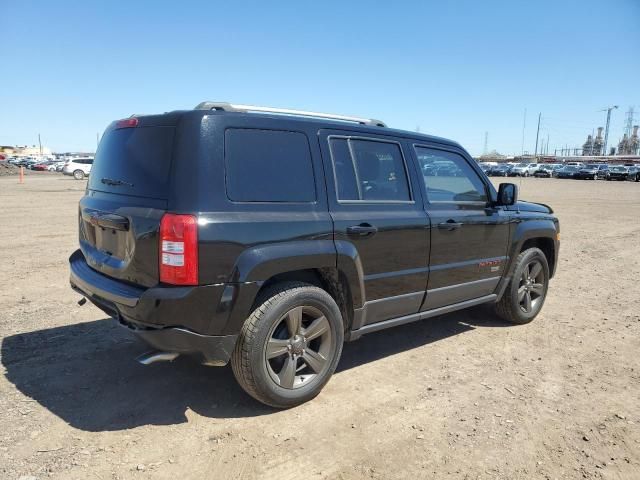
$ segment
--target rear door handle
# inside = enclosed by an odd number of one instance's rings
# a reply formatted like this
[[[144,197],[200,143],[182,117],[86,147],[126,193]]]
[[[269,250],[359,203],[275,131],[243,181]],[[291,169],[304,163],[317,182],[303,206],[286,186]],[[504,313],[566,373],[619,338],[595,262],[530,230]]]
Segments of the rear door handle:
[[[450,219],[445,222],[441,223],[440,223],[436,226],[440,229],[451,231],[458,229],[462,226],[462,222],[457,222],[452,219]]]
[[[367,223],[363,223],[363,224],[347,227],[346,231],[348,235],[355,236],[371,236],[377,233],[378,229],[374,226]]]

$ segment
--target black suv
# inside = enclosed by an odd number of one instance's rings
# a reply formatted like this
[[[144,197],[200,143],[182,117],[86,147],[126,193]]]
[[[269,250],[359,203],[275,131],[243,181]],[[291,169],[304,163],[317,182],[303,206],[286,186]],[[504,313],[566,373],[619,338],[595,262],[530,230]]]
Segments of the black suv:
[[[470,155],[454,141],[388,128],[380,121],[307,112],[206,102],[192,110],[133,117],[113,122],[102,136],[85,194],[79,204],[79,249],[70,256],[70,286],[156,349],[138,359],[146,364],[190,353],[209,365],[231,364],[239,384],[257,400],[276,407],[291,407],[317,395],[337,367],[344,340],[354,340],[364,334],[490,302],[503,319],[523,325],[539,314],[558,260],[559,223],[548,206],[517,201],[516,185],[503,183],[497,192]]]

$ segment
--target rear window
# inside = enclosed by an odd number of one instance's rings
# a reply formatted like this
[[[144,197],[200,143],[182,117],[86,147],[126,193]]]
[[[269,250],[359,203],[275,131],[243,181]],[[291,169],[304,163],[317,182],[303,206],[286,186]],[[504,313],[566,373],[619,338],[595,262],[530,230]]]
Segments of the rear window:
[[[168,183],[171,163],[174,134],[174,127],[157,127],[142,127],[108,130],[104,135],[100,143],[94,159],[89,181],[89,189],[152,198],[166,199],[168,195]]]
[[[298,132],[250,129],[228,129],[225,133],[226,188],[228,198],[233,201],[246,202],[313,202],[316,198],[315,185],[309,143],[306,135]]]

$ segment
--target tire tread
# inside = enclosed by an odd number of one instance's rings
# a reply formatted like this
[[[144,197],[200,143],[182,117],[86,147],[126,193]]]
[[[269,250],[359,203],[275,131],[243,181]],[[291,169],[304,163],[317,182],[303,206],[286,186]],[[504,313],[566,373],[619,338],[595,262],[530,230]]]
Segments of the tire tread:
[[[316,289],[325,292],[321,288],[302,282],[283,282],[266,289],[258,298],[256,302],[257,306],[244,323],[231,358],[231,366],[237,381],[244,390],[255,399],[272,407],[282,408],[283,405],[275,403],[268,397],[261,393],[258,388],[250,364],[250,350],[254,343],[254,339],[261,326],[262,320],[268,310],[277,304],[301,290]]]
[[[522,320],[516,311],[511,298],[511,293],[512,283],[516,278],[512,277],[501,298],[495,305],[495,313],[504,320],[511,323],[518,324],[525,324],[531,322],[534,318]],[[515,271],[522,262],[525,257],[534,251],[539,255],[546,259],[546,257],[540,249],[536,248],[529,248],[521,252],[516,259],[516,266]]]

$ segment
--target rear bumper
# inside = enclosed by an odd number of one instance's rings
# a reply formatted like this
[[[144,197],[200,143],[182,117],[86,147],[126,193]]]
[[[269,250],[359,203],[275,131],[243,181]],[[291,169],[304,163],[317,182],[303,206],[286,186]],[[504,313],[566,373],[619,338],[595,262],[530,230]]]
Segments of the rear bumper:
[[[70,283],[72,288],[110,316],[119,320],[120,323],[156,349],[184,354],[195,354],[202,357],[205,363],[215,365],[223,365],[228,362],[238,336],[238,331],[226,331],[231,311],[232,301],[236,286],[226,284],[189,287],[164,287],[144,288],[128,284],[109,277],[94,270],[88,265],[81,251],[77,250],[70,256]]]
[[[222,366],[227,364],[235,347],[238,335],[213,336],[201,335],[182,328],[175,327],[157,329],[149,328],[142,328],[134,324],[127,323],[121,320],[120,325],[132,332],[149,345],[158,350],[199,356],[203,364],[214,366]]]

